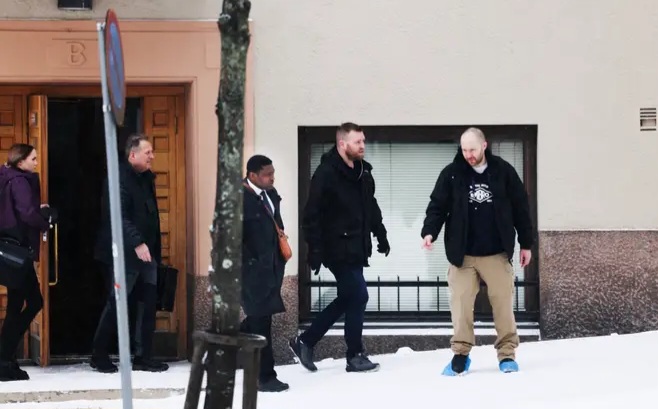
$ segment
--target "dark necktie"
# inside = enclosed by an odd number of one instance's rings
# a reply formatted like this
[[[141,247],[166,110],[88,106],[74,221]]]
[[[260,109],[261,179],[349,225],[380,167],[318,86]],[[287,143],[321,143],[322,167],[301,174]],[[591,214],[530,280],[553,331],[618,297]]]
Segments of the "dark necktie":
[[[270,205],[268,198],[265,191],[261,191],[260,196],[261,196],[264,203],[267,207],[272,213],[274,212],[271,206]]]

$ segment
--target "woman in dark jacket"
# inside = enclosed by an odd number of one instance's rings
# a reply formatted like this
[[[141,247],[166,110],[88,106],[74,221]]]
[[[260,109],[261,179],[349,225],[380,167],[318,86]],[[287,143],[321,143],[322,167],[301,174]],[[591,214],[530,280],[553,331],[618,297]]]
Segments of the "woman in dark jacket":
[[[12,237],[34,250],[34,261],[39,262],[40,233],[49,229],[48,208],[41,205],[40,184],[37,168],[37,152],[33,146],[25,144],[16,144],[10,148],[7,162],[0,166],[0,234]],[[7,289],[7,299],[6,317],[0,333],[0,381],[27,380],[30,376],[17,365],[15,354],[19,343],[31,322],[43,306],[43,300],[34,267],[31,263],[21,287]]]

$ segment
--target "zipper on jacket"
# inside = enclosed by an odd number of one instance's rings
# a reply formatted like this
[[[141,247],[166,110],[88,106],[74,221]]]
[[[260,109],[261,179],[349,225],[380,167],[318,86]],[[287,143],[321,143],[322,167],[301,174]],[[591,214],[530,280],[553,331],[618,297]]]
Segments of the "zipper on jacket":
[[[469,212],[469,207],[468,198],[469,190],[465,186],[463,175],[459,176],[459,187],[460,193],[459,197],[464,201],[462,206],[462,210],[464,215],[464,222],[463,220],[464,230],[462,240],[462,246],[461,253],[465,257],[468,244],[468,237],[470,225]],[[466,195],[463,194],[466,193]]]
[[[493,199],[492,204],[494,212],[494,222],[497,231],[497,235],[506,254],[507,254],[507,250],[505,246],[505,241],[502,236],[502,232],[499,223],[498,208],[496,205],[496,200],[497,196],[495,194]],[[487,174],[487,182],[492,193],[494,189],[491,180],[491,174],[489,171]]]

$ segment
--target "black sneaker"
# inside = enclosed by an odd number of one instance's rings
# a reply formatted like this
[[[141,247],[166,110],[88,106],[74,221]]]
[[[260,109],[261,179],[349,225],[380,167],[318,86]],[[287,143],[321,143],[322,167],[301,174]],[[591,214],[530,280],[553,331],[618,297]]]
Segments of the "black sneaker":
[[[281,392],[285,391],[289,389],[289,384],[282,382],[275,377],[270,379],[266,381],[258,381],[258,390],[261,392]]]
[[[364,353],[360,353],[351,358],[347,359],[346,372],[374,372],[379,370],[380,366],[378,363],[372,363],[369,359]]]
[[[137,371],[158,372],[163,372],[168,370],[169,366],[165,363],[149,359],[136,356],[133,360],[132,364],[133,370]]]
[[[90,360],[90,367],[101,373],[114,373],[118,372],[118,367],[110,360],[109,356],[92,356]]]
[[[303,367],[312,372],[316,372],[317,368],[313,361],[313,348],[304,344],[298,337],[294,337],[289,341],[289,345],[291,350],[296,356]]]

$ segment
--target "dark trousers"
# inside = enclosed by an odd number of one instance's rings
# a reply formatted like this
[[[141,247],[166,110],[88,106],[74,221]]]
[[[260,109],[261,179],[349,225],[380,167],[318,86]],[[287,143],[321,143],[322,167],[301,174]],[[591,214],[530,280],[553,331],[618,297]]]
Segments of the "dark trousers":
[[[20,288],[12,289],[7,289],[7,301],[6,316],[0,336],[0,361],[11,361],[15,359],[15,354],[22,337],[28,329],[31,322],[36,316],[43,306],[43,300],[34,267],[31,264],[26,273],[25,281]]]
[[[130,299],[138,299],[139,303],[130,302],[131,306],[135,305],[137,311],[130,311],[130,315],[135,316],[134,333],[135,356],[146,358],[151,358],[153,338],[155,330],[157,291],[157,267],[155,263],[143,263],[139,269],[126,269],[126,291]],[[93,342],[93,355],[98,357],[107,356],[110,341],[117,335],[116,316],[117,312],[115,299],[113,271],[111,267],[107,267],[105,272],[109,277],[105,282],[110,284],[107,302],[100,318]]]
[[[259,380],[264,382],[277,377],[277,374],[274,368],[275,364],[273,354],[271,329],[272,323],[272,315],[266,316],[247,316],[242,322],[240,328],[241,332],[246,333],[250,333],[263,336],[267,339],[267,344],[261,351],[260,363]]]
[[[348,359],[364,351],[362,339],[364,316],[369,297],[362,266],[342,266],[329,269],[336,278],[337,286],[337,297],[324,310],[320,312],[311,325],[300,337],[303,342],[312,347],[317,343],[343,314],[345,315],[345,324],[344,333],[347,349],[346,355]]]

